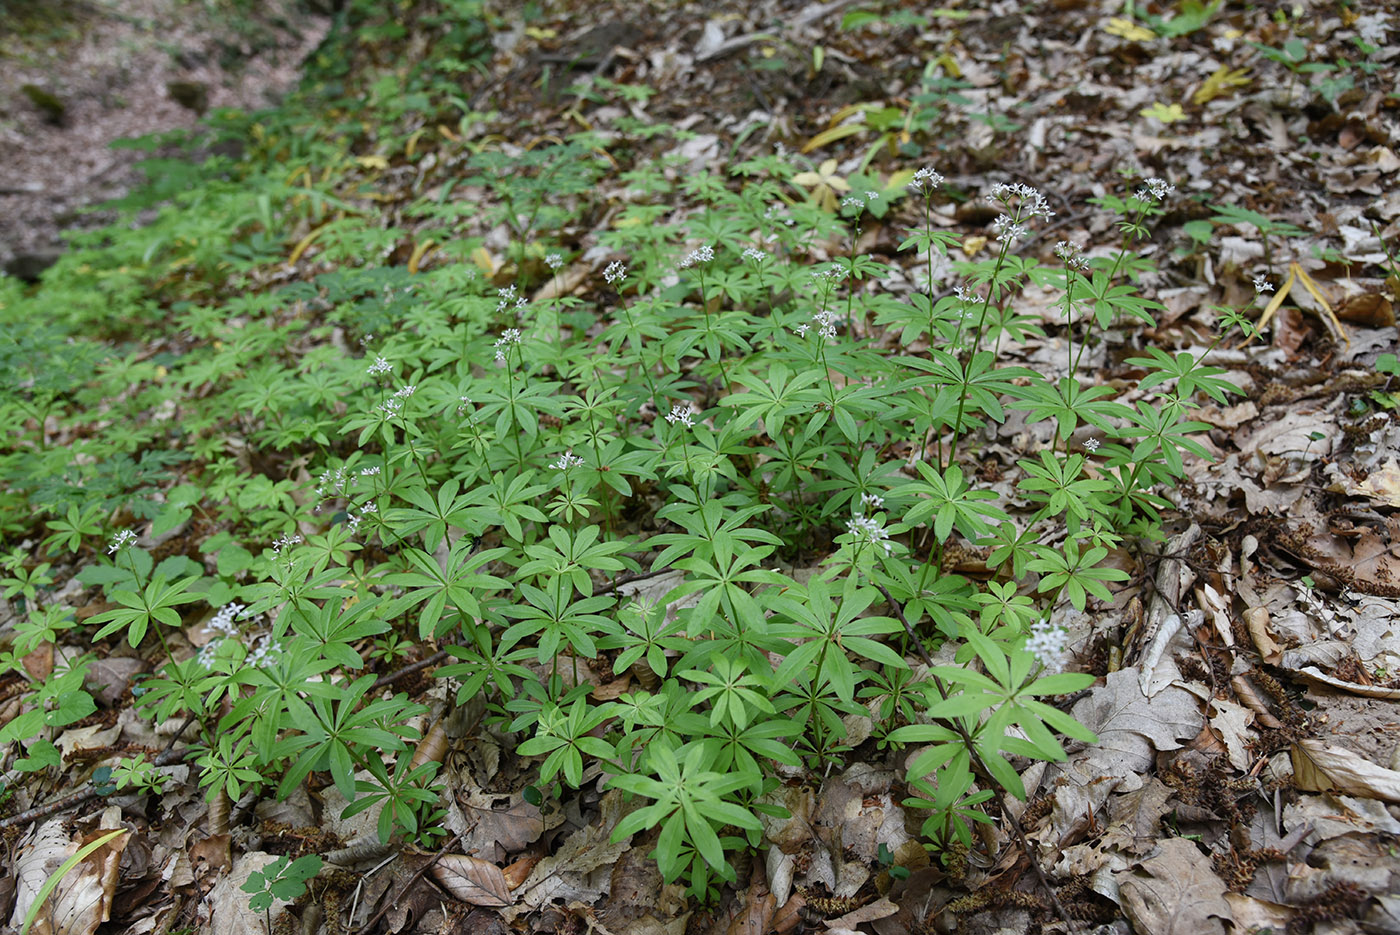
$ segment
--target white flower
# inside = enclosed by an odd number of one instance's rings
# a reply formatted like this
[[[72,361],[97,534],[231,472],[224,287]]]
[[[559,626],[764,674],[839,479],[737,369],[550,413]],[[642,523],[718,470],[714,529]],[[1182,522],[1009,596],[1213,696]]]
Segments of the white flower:
[[[505,288],[497,290],[499,299],[497,307],[497,312],[502,311],[516,299],[516,289],[513,284]]]
[[[978,300],[978,296],[971,289],[967,289],[960,285],[956,285],[954,289],[955,294],[960,301],[966,304],[970,304]]]
[[[796,325],[794,329],[800,337],[805,337],[807,333],[810,329],[810,325],[806,323]]]
[[[416,391],[416,385],[405,385],[398,390],[394,395],[395,398],[406,398],[412,396]]]
[[[219,651],[225,642],[225,638],[221,637],[211,640],[202,647],[195,658],[195,663],[207,671],[211,669],[216,660]]]
[[[582,458],[573,455],[571,449],[560,456],[558,461],[550,465],[551,469],[566,471],[573,467],[581,466],[585,463]]]
[[[858,211],[865,209],[865,201],[858,197],[852,196],[848,196],[841,201],[841,208],[849,207],[853,207]]]
[[[281,653],[280,643],[265,637],[248,655],[245,661],[246,665],[262,668],[270,668],[276,664]]]
[[[742,254],[742,259],[751,260],[757,262],[761,262],[767,258],[768,254],[763,251],[751,246],[745,249]]]
[[[352,533],[358,532],[364,516],[355,514],[349,514],[346,524],[348,531]]]
[[[121,530],[113,537],[108,550],[108,555],[113,554],[127,547],[136,541],[138,537],[132,530]]]
[[[695,423],[691,412],[688,406],[677,405],[672,407],[671,412],[665,417],[667,422],[671,424],[680,423],[687,427],[693,427]]]
[[[1137,193],[1139,198],[1146,200],[1164,201],[1166,197],[1175,191],[1175,186],[1158,177],[1150,177],[1144,181],[1147,187]]]
[[[1273,291],[1273,287],[1267,278],[1261,277],[1255,279],[1253,284],[1256,291],[1261,293]]]
[[[607,283],[612,284],[619,282],[626,276],[626,267],[619,261],[614,261],[607,266],[602,274]]]
[[[862,493],[860,498],[862,507],[873,507],[877,509],[882,508],[884,504],[884,498],[878,494],[868,493]]]
[[[208,625],[211,629],[229,636],[234,636],[237,632],[237,628],[234,623],[238,616],[246,609],[244,605],[236,603],[230,603],[223,606],[210,621]]]
[[[1048,620],[1037,620],[1032,626],[1024,647],[1045,665],[1046,670],[1053,672],[1060,671],[1063,667],[1068,655],[1068,633],[1064,628],[1050,624]]]
[[[990,204],[998,204],[1011,210],[1014,203],[1014,220],[1021,221],[1037,216],[1049,219],[1056,214],[1048,209],[1048,203],[1042,193],[1032,187],[1018,183],[997,183],[985,198]]]
[[[880,197],[878,192],[867,190],[864,194],[866,202],[877,201]]]
[[[545,258],[546,264],[553,270],[557,270],[562,266],[564,261],[562,255],[556,252],[548,254]]]
[[[1083,448],[1091,453],[1098,450],[1101,443],[1097,438],[1090,438],[1084,442]]]
[[[380,466],[374,466],[361,469],[360,474],[361,477],[374,476],[379,475],[381,471]]]
[[[377,356],[375,360],[367,370],[370,375],[386,374],[392,371],[393,365],[386,360],[383,356]]]
[[[501,336],[493,345],[496,361],[505,361],[507,352],[511,346],[518,346],[521,342],[521,333],[519,329],[509,328],[504,331]]]
[[[861,541],[874,545],[880,545],[888,555],[892,550],[891,544],[888,540],[889,534],[878,520],[856,514],[846,523],[847,531]]]
[[[992,228],[997,235],[999,241],[1013,243],[1018,240],[1023,239],[1028,235],[1027,227],[1017,223],[1010,217],[1003,215],[993,221]]]
[[[836,331],[835,324],[836,316],[834,312],[827,310],[820,310],[812,316],[812,320],[818,324],[818,334],[822,337],[828,340],[834,340],[836,337]]]
[[[302,536],[298,535],[283,535],[274,542],[273,549],[273,554],[278,555],[286,547],[299,544],[304,541]]]
[[[944,181],[944,176],[929,168],[921,168],[915,172],[914,177],[906,186],[912,193],[931,193],[933,189],[940,187]]]
[[[714,256],[713,248],[707,245],[699,248],[686,255],[681,262],[680,266],[681,270],[700,263],[707,263],[713,260]]]

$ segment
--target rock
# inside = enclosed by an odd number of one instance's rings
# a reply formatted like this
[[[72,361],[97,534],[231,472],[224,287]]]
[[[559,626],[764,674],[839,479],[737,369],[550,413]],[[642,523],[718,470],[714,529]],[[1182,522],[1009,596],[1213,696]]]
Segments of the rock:
[[[63,101],[56,95],[45,89],[33,84],[25,84],[19,89],[42,114],[46,122],[55,125],[62,125],[66,111],[66,107]]]
[[[208,108],[208,86],[201,82],[179,81],[171,81],[166,84],[167,91],[171,98],[184,107],[202,116]]]

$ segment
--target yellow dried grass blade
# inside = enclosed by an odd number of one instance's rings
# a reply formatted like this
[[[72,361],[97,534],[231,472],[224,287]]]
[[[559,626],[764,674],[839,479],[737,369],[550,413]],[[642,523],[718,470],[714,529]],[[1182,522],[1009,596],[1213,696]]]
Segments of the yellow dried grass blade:
[[[294,248],[287,261],[289,266],[295,265],[304,253],[326,227],[322,226],[315,229],[309,233],[298,242]]]
[[[420,263],[424,256],[432,250],[436,243],[431,239],[426,239],[415,247],[406,266],[410,274],[417,273]]]
[[[1349,336],[1327,300],[1321,292],[1319,287],[1295,261],[1291,266],[1291,274],[1296,274],[1303,286],[1321,305],[1325,313],[1326,318],[1334,329],[1334,333],[1342,338],[1346,344],[1350,344]]]
[[[1268,324],[1281,306],[1292,288],[1295,278],[1291,268],[1290,273],[1286,281],[1266,307],[1260,319],[1256,324],[1256,335],[1262,332],[1263,328]],[[1254,339],[1250,338],[1242,344],[1247,344]]]
[[[862,122],[853,124],[844,124],[830,128],[814,136],[802,147],[801,152],[805,154],[841,139],[855,134],[867,128]]]

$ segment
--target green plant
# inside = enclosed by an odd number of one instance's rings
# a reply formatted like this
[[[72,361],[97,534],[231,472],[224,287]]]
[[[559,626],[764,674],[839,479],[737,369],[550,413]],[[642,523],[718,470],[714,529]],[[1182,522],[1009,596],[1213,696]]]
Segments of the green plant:
[[[241,887],[242,892],[251,894],[249,906],[254,912],[262,911],[267,919],[268,931],[272,931],[270,909],[275,900],[292,901],[298,899],[306,892],[308,881],[319,873],[323,865],[322,857],[313,854],[300,857],[293,860],[283,855],[270,862],[262,869],[251,873]]]

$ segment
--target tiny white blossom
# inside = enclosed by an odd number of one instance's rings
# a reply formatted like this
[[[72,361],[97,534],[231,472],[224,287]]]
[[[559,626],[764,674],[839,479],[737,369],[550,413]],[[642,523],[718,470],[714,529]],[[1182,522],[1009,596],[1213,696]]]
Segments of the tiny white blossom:
[[[375,375],[386,374],[392,371],[393,365],[386,360],[383,356],[377,356],[375,360],[367,370],[370,375]]]
[[[220,637],[208,642],[201,648],[195,658],[195,663],[206,671],[211,670],[218,654],[224,643],[226,638]]]
[[[1273,287],[1267,278],[1261,277],[1255,279],[1253,284],[1256,291],[1261,293],[1273,291]]]
[[[892,544],[888,541],[889,535],[878,520],[856,514],[846,523],[847,531],[861,541],[874,545],[880,545],[888,555],[892,550]]]
[[[801,323],[794,328],[798,335],[805,338],[805,337],[810,329],[810,325],[806,323]]]
[[[665,417],[667,422],[671,424],[679,423],[687,427],[693,427],[695,423],[692,415],[688,406],[677,405],[672,407],[671,412]]]
[[[841,207],[854,207],[858,211],[864,209],[865,205],[865,201],[858,197],[852,196],[848,196],[842,200]]]
[[[1014,220],[1021,221],[1037,216],[1048,219],[1056,214],[1048,209],[1048,203],[1043,194],[1033,187],[1018,183],[999,183],[993,186],[986,198],[989,203],[1000,205],[1011,211],[1014,203]]]
[[[498,298],[497,312],[503,311],[508,306],[516,299],[516,288],[513,284],[505,288],[498,290]]]
[[[405,385],[395,392],[394,396],[397,398],[406,398],[412,396],[416,391],[416,385]]]
[[[603,272],[603,276],[606,282],[610,284],[614,284],[621,281],[626,276],[626,267],[619,261],[614,261],[607,266]]]
[[[208,625],[211,629],[229,636],[234,636],[237,632],[237,628],[234,622],[245,609],[245,606],[237,603],[230,603],[223,606],[210,621]]]
[[[971,303],[977,301],[978,297],[971,289],[965,288],[958,284],[954,289],[955,294],[960,301],[964,303]]]
[[[269,638],[264,638],[248,655],[245,661],[247,665],[260,668],[270,668],[276,664],[281,654],[280,643]]]
[[[361,506],[361,510],[362,514],[376,514],[378,511],[377,503],[370,501]]]
[[[863,507],[873,507],[877,509],[882,508],[884,504],[884,498],[878,494],[868,493],[862,493],[860,499]]]
[[[1068,632],[1062,627],[1052,625],[1048,620],[1039,620],[1032,624],[1030,632],[1026,638],[1025,649],[1034,655],[1051,672],[1061,671],[1068,656]]]
[[[560,456],[559,460],[550,465],[551,469],[566,471],[573,467],[581,466],[585,463],[582,458],[573,455],[571,449]]]
[[[515,346],[521,344],[521,334],[520,329],[510,328],[502,332],[501,336],[493,345],[496,361],[505,361],[507,352],[511,346]]]
[[[1084,442],[1083,448],[1092,453],[1098,450],[1101,443],[1097,438],[1090,438]]]
[[[742,254],[742,259],[751,260],[757,262],[761,262],[767,258],[768,254],[763,251],[751,246],[745,249]]]
[[[556,252],[548,254],[545,258],[546,264],[553,270],[558,270],[563,264],[564,260],[561,254]]]
[[[374,476],[381,474],[381,468],[378,466],[374,466],[361,469],[360,474],[361,477]]]
[[[1175,186],[1158,177],[1150,177],[1145,180],[1146,188],[1138,192],[1138,197],[1145,200],[1164,201],[1166,197],[1175,191]]]
[[[929,168],[921,168],[915,172],[913,179],[906,186],[912,193],[931,193],[933,189],[940,187],[944,181],[944,176]]]
[[[124,549],[136,541],[138,537],[132,530],[120,530],[111,541],[108,551],[109,555]]]
[[[300,544],[304,541],[302,536],[298,535],[283,535],[274,542],[273,549],[274,555],[280,554],[283,548],[294,545]]]
[[[698,248],[685,256],[680,265],[680,268],[685,269],[700,263],[706,263],[712,261],[714,257],[714,253],[711,246],[707,245]]]
[[[866,190],[864,194],[866,202],[877,201],[880,197],[878,192]]]

